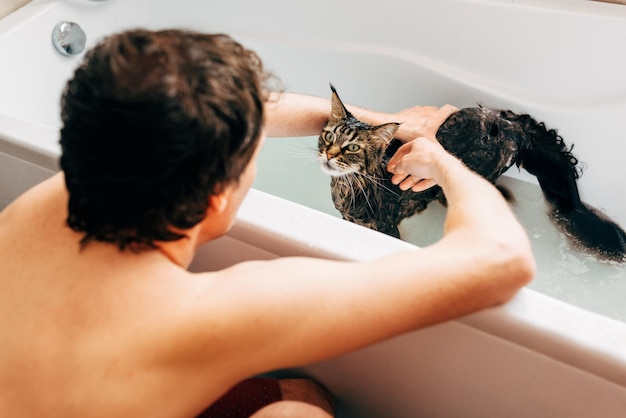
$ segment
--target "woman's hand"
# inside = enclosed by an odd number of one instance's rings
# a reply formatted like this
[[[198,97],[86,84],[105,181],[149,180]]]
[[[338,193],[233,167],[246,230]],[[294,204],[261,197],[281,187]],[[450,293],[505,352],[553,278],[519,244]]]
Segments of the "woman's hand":
[[[437,131],[441,125],[450,115],[458,110],[455,106],[447,104],[439,108],[434,106],[416,106],[402,110],[394,114],[396,121],[401,123],[398,131],[396,137],[404,142],[406,142],[418,137],[426,137],[431,139],[435,139]]]
[[[396,152],[389,163],[387,169],[394,174],[392,178],[392,183],[398,185],[401,190],[411,190],[418,192],[425,190],[437,184],[431,172],[433,165],[429,165],[443,155],[450,156],[436,140],[436,133],[443,122],[458,109],[451,105],[447,104],[439,108],[432,106],[415,106],[396,113],[395,117],[403,121],[398,130],[395,137],[406,143]]]
[[[402,145],[390,160],[386,169],[393,174],[392,179],[392,183],[398,185],[402,191],[410,189],[416,192],[425,190],[435,185],[442,172],[445,168],[446,164],[459,163],[457,159],[448,153],[438,142],[426,137],[419,137]]]

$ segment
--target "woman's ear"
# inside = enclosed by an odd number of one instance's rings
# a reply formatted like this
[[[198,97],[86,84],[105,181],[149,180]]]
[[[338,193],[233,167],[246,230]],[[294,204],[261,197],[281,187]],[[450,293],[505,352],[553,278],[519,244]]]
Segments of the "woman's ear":
[[[207,210],[210,213],[220,213],[224,211],[228,205],[228,201],[230,197],[230,188],[223,188],[219,193],[210,195],[209,198],[209,206]]]

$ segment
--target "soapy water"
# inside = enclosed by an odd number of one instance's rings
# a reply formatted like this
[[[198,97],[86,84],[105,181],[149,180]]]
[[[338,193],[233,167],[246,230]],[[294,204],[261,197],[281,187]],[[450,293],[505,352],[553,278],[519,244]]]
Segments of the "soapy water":
[[[511,190],[515,198],[511,208],[525,228],[530,239],[537,264],[537,275],[528,287],[537,291],[571,304],[621,321],[626,322],[626,264],[622,263],[603,261],[575,247],[549,219],[542,193],[538,185],[504,175],[498,183]],[[266,141],[259,158],[258,173],[255,188],[332,215],[341,218],[340,214],[334,207],[330,193],[330,177],[321,171],[315,158],[318,137],[300,138],[273,138]],[[446,209],[437,202],[433,202],[426,211],[404,220],[399,227],[402,239],[422,247],[427,246],[437,241],[442,235]]]

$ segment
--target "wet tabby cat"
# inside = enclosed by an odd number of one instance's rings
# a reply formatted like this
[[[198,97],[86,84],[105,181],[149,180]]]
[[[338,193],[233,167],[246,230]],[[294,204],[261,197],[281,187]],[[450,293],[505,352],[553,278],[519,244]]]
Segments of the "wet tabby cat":
[[[466,165],[492,182],[514,163],[537,177],[546,201],[550,208],[550,217],[571,240],[603,258],[620,261],[626,260],[626,233],[616,224],[591,207],[581,202],[576,183],[578,177],[577,160],[555,130],[547,130],[543,123],[539,123],[528,115],[519,115],[507,110],[494,110],[478,107],[462,109],[450,116],[437,131],[437,139],[447,150],[461,159]],[[328,123],[319,136],[318,159],[323,170],[331,176],[331,191],[334,204],[344,219],[399,238],[398,224],[405,218],[422,211],[435,199],[445,204],[445,197],[438,185],[423,192],[402,191],[390,182],[391,174],[386,171],[387,162],[401,144],[394,136],[399,124],[389,123],[378,126],[371,126],[357,119],[345,108],[332,84],[332,109]]]

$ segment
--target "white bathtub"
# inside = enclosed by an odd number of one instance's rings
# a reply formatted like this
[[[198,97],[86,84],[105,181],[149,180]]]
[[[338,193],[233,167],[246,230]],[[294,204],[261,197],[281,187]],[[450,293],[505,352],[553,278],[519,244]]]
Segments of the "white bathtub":
[[[626,226],[626,168],[622,162],[626,127],[622,121],[626,109],[626,6],[574,0],[513,1],[505,0],[340,1],[320,0],[304,3],[274,0],[259,2],[232,0],[212,4],[202,0],[146,0],[72,1],[36,0],[0,22],[0,208],[32,184],[57,170],[59,117],[58,102],[62,87],[81,57],[62,57],[51,47],[50,32],[59,21],[76,21],[86,31],[89,46],[105,34],[128,27],[174,27],[226,32],[259,51],[267,65],[285,82],[286,88],[326,96],[330,80],[348,102],[391,112],[416,103],[470,105],[477,103],[529,112],[559,130],[589,168],[579,183],[583,198]],[[572,266],[560,268],[568,249],[555,261],[545,247],[538,250],[539,276],[508,305],[414,333],[302,370],[326,384],[338,397],[341,417],[626,417],[626,279],[623,265],[596,265],[578,254]],[[313,166],[291,153],[304,153],[309,140],[272,139],[264,151],[257,187],[289,198],[293,188],[306,188],[306,194],[292,198],[314,209],[256,190],[251,191],[230,234],[204,247],[191,268],[216,269],[242,260],[300,254],[345,259],[365,259],[412,245],[341,221],[333,216],[324,176]],[[517,197],[521,206],[537,198],[534,185]],[[443,215],[435,209],[417,222],[435,223]],[[530,232],[540,242],[549,224],[541,224]],[[507,182],[534,181],[529,176],[512,172]],[[286,163],[282,166],[262,162],[277,155]],[[555,280],[545,271],[557,269],[562,273]],[[557,288],[557,300],[547,288]]]

